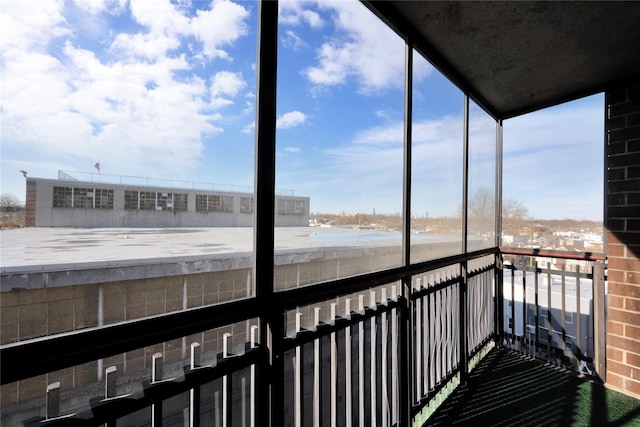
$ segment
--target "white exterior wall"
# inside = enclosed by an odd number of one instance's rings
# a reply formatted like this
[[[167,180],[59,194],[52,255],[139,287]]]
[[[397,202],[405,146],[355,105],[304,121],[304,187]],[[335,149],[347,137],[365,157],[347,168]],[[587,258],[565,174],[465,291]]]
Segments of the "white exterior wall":
[[[36,183],[36,196],[34,206],[27,205],[27,210],[35,209],[35,227],[196,227],[253,227],[253,213],[240,213],[241,197],[253,198],[254,194],[156,187],[148,187],[76,181],[51,180],[35,178],[28,178]],[[53,187],[69,187],[113,190],[113,209],[85,208],[53,208]],[[179,194],[187,194],[187,211],[165,210],[164,211],[124,209],[125,203],[125,191],[144,191]],[[309,226],[309,197],[277,196],[275,203],[275,226]],[[233,212],[206,212],[196,211],[196,197],[200,194],[229,196],[233,197]],[[292,214],[278,214],[278,199],[302,201],[304,208],[303,212]]]

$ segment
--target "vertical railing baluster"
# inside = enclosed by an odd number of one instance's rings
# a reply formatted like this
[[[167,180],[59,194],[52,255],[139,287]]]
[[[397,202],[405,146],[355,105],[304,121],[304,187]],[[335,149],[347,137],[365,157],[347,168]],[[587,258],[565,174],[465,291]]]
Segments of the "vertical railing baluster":
[[[430,385],[429,390],[434,388],[438,381],[436,377],[437,346],[436,343],[436,292],[432,292],[429,296],[429,336],[429,351],[426,353],[430,355],[429,376],[430,374]],[[436,284],[432,280],[431,284]]]
[[[314,341],[314,381],[313,400],[314,404],[313,411],[313,419],[314,427],[320,427],[321,421],[321,363],[322,359],[321,344],[321,338],[316,338]],[[320,315],[321,307],[315,307],[314,312],[314,322],[316,330],[320,325]]]
[[[392,370],[392,405],[391,424],[394,425],[400,420],[398,408],[399,398],[399,391],[398,372],[399,368],[398,363],[398,339],[399,335],[398,318],[399,309],[397,307],[392,309],[391,320],[391,328],[392,350],[391,356],[392,358],[391,364]],[[393,296],[396,302],[398,301],[397,294],[394,288]]]
[[[376,374],[377,372],[376,349],[377,319],[377,316],[371,316],[370,352],[371,350],[370,361],[371,383],[370,404],[371,402],[371,425],[373,426],[377,425],[377,392],[376,394],[377,378]],[[371,309],[376,310],[376,298],[375,291],[370,291],[370,304]]]
[[[346,427],[352,427],[352,360],[351,351],[352,347],[351,338],[351,326],[347,326],[345,329],[345,400],[345,413],[346,421],[345,423]],[[345,317],[350,320],[351,317],[351,299],[346,298],[345,301]]]
[[[516,342],[515,325],[515,262],[511,271],[511,293],[510,297],[511,301],[510,308],[511,306],[510,315],[510,324],[509,324],[511,335],[511,343],[514,347]]]
[[[302,391],[303,387],[302,380],[302,349],[299,344],[295,349],[294,384],[294,422],[296,427],[300,427],[302,424]],[[302,312],[296,312],[295,319],[295,332],[297,336],[301,332]]]
[[[56,418],[60,416],[60,382],[55,382],[48,385],[46,389],[46,419]]]
[[[113,398],[117,396],[117,366],[109,366],[105,371],[105,398],[109,399]]]
[[[162,353],[157,353],[153,354],[152,359],[152,383],[156,383],[163,380],[163,357]],[[162,401],[161,400],[152,404],[152,427],[162,427]]]
[[[416,298],[414,302],[414,308],[413,312],[415,329],[414,327],[415,345],[415,358],[414,362],[415,370],[414,372],[415,376],[415,386],[416,400],[419,401],[423,394],[422,391],[422,366],[423,362],[422,343],[422,313],[421,304],[423,298]]]
[[[523,269],[522,274],[522,290],[523,294],[522,299],[522,320],[523,324],[522,328],[523,338],[523,353],[527,354],[530,353],[529,345],[529,341],[527,338],[527,316],[526,293],[526,277],[527,273],[526,269]]]
[[[534,354],[537,356],[539,352],[539,293],[539,286],[538,263],[536,259],[533,266],[534,268],[534,290],[535,294],[534,296],[535,300],[534,309]]]
[[[337,427],[337,394],[338,390],[337,377],[337,360],[338,356],[337,351],[337,336],[336,332],[332,332],[330,336],[330,385],[331,427]],[[337,315],[337,303],[332,303],[330,307],[332,324],[335,324]]]
[[[358,342],[358,388],[359,392],[358,397],[358,407],[359,409],[358,414],[359,426],[364,427],[365,423],[365,411],[364,384],[365,380],[364,375],[364,365],[365,361],[364,354],[364,338],[365,328],[364,321],[361,321],[357,324],[359,325]],[[358,301],[359,302],[358,309],[361,314],[364,314],[365,310],[364,300],[365,296],[360,293]]]
[[[580,288],[580,277],[579,277],[581,270],[579,265],[576,265],[576,310],[574,318],[574,322],[576,323],[576,346],[579,360],[587,356],[586,350],[586,346],[582,345],[581,327],[580,302],[581,297]]]
[[[547,341],[547,360],[551,360],[552,352],[551,354],[552,340],[552,323],[551,319],[552,313],[552,286],[551,267],[551,263],[547,262],[547,317],[548,338]]]
[[[438,290],[436,293],[436,297],[434,309],[435,311],[435,328],[436,334],[435,338],[436,342],[436,355],[435,372],[437,383],[439,383],[442,379],[441,370],[442,362],[442,334],[441,323],[442,301],[442,290]]]
[[[250,370],[251,381],[250,386],[250,427],[255,427],[258,414],[256,412],[256,399],[260,398],[256,394],[257,389],[256,380],[256,365],[252,363]],[[250,334],[251,338],[250,342],[252,350],[258,347],[259,325],[252,325]]]
[[[418,401],[423,397],[427,395],[430,387],[429,381],[430,363],[433,355],[429,352],[430,338],[429,328],[431,326],[429,310],[429,303],[431,296],[428,294],[420,298],[422,306],[421,320],[422,321],[415,326],[420,330],[422,338],[422,359],[417,362],[422,364],[422,373],[423,381],[422,394],[418,397]],[[429,286],[429,282],[425,280],[425,288]]]
[[[563,365],[567,354],[566,343],[566,263],[563,262],[561,272],[561,312],[562,346],[562,363]]]
[[[199,427],[200,423],[200,386],[197,385],[190,389],[190,427]],[[191,355],[190,366],[191,370],[194,370],[201,366],[201,347],[199,343],[195,342],[191,344]]]
[[[223,375],[223,400],[222,409],[223,427],[230,427],[232,424],[232,386],[231,375]],[[230,346],[232,335],[231,333],[223,333],[223,359],[230,357]]]
[[[389,419],[388,408],[388,388],[387,343],[388,334],[387,315],[386,306],[385,308],[381,315],[381,407],[381,425],[385,426],[389,424],[388,417]],[[385,288],[381,290],[382,295],[381,300],[382,300],[382,304],[387,305],[388,302]]]
[[[449,285],[446,289],[446,301],[445,326],[446,334],[445,332],[446,342],[445,360],[446,362],[445,367],[445,371],[447,375],[451,372],[451,343],[452,335],[451,337],[452,315],[452,303],[451,299],[452,293],[451,288]],[[445,276],[445,281],[448,280],[448,273],[446,278]]]

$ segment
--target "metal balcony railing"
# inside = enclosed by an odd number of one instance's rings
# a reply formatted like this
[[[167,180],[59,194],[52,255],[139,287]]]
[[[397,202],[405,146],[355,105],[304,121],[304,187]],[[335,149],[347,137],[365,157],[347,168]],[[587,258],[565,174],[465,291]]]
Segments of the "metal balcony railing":
[[[519,351],[584,374],[598,376],[604,380],[604,339],[605,278],[605,262],[603,256],[588,254],[568,254],[564,252],[539,252],[504,249],[503,314],[501,323],[503,344]]]
[[[269,299],[251,298],[2,346],[2,382],[3,388],[45,376],[46,382],[35,410],[38,414],[19,421],[26,425],[241,425],[248,426],[263,425],[269,419],[278,425],[419,425],[428,419],[447,396],[465,380],[477,361],[494,345],[503,345],[586,372],[598,373],[598,327],[599,292],[604,289],[602,260],[588,261],[590,268],[554,267],[554,259],[544,262],[505,250],[504,273],[498,248],[277,292]],[[60,380],[67,370],[100,359],[103,372],[98,382],[61,391]],[[139,353],[140,371],[123,365],[119,355]],[[196,337],[187,354],[175,356],[179,340]]]

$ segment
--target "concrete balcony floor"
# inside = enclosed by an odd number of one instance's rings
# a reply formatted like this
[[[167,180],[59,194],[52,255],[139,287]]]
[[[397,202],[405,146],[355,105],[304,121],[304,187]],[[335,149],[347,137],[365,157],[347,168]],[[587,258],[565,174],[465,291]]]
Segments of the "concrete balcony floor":
[[[606,388],[601,384],[589,379],[509,350],[493,349],[478,365],[470,375],[468,385],[458,388],[434,415],[428,425],[495,426],[640,426],[640,400],[625,395]]]

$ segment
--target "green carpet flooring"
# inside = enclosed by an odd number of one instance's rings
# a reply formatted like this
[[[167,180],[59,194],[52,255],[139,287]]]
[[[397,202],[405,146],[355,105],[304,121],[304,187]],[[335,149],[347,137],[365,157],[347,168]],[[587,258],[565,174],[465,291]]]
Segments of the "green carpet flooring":
[[[468,385],[458,388],[434,415],[428,425],[443,426],[451,425],[468,426],[640,426],[640,401],[626,395],[607,389],[600,384],[589,381],[555,367],[508,350],[492,349],[471,373]]]

